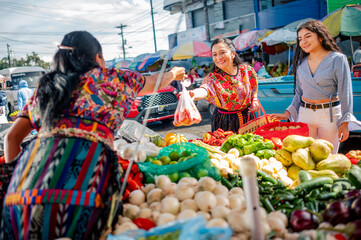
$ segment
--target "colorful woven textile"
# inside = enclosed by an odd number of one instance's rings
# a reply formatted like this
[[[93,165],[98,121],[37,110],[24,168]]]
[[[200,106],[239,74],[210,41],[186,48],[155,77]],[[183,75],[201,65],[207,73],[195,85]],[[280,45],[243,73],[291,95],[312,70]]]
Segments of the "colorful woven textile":
[[[82,76],[78,88],[72,93],[71,104],[58,118],[54,120],[50,131],[45,132],[41,127],[38,102],[34,95],[20,113],[20,116],[29,118],[32,124],[39,132],[38,137],[30,142],[17,157],[17,164],[4,201],[1,230],[4,231],[0,239],[53,239],[63,237],[68,237],[72,239],[98,239],[109,218],[112,196],[119,192],[122,169],[118,165],[116,155],[112,150],[114,131],[120,127],[138,93],[144,85],[145,78],[139,74],[130,71],[98,68],[91,71]]]

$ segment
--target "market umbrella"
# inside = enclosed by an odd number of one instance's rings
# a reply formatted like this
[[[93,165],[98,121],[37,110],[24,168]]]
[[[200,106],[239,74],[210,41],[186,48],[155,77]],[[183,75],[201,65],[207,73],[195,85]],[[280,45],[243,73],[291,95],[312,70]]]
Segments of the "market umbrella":
[[[160,50],[150,55],[146,58],[143,61],[138,67],[138,71],[139,70],[146,68],[146,67],[151,65],[158,60],[161,59],[165,58],[168,52],[168,50]]]
[[[171,50],[171,55],[173,60],[178,60],[191,58],[196,57],[211,57],[211,50],[210,45],[212,45],[208,42],[202,41],[190,41],[175,47]]]
[[[257,30],[252,30],[241,34],[234,39],[233,38],[233,42],[237,50],[243,51],[250,48],[254,47],[257,44],[257,40],[261,37],[265,35],[269,30],[268,29],[264,29],[260,30],[256,29]]]
[[[118,61],[116,64],[115,62],[114,68],[128,68],[131,62],[130,60],[122,60]]]

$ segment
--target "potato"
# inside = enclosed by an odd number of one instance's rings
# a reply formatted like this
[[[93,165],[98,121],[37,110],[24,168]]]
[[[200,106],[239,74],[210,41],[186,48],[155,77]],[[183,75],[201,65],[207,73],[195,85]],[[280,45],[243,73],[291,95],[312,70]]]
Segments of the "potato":
[[[275,131],[275,129],[274,128],[270,128],[269,131]]]
[[[289,126],[289,129],[296,129],[296,127],[294,126]]]
[[[277,126],[276,128],[275,126],[275,131],[280,131],[282,129],[281,126]]]
[[[283,126],[282,125],[281,130],[288,130],[288,127],[287,126]]]

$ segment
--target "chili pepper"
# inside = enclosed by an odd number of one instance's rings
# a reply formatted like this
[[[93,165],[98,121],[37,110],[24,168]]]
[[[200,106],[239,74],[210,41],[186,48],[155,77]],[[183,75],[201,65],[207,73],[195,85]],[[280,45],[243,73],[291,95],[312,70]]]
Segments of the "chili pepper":
[[[270,182],[274,184],[278,183],[277,182],[277,180],[275,179],[270,175],[260,170],[257,171],[257,176],[261,176],[264,181]]]
[[[233,187],[232,184],[228,181],[229,180],[224,177],[221,177],[221,183],[229,189],[230,189]]]
[[[264,207],[269,214],[271,212],[274,211],[274,208],[268,198],[261,198],[261,201]]]
[[[293,205],[297,206],[296,207],[296,208],[301,209],[305,208],[304,207],[304,200],[302,198],[298,198],[293,201]]]
[[[294,209],[294,205],[293,205],[288,202],[286,202],[282,204],[277,207],[277,209]]]
[[[265,154],[265,150],[263,148],[262,150],[259,150],[256,152],[256,156],[260,158],[261,159],[263,159]]]
[[[268,159],[275,156],[275,151],[271,149],[265,149],[264,152],[264,158]]]
[[[296,199],[294,198],[296,197],[292,194],[277,194],[276,193],[275,198],[274,204],[276,204],[282,201],[288,201]]]
[[[243,183],[242,179],[237,182],[237,187],[243,188]]]
[[[130,190],[129,189],[125,189],[123,196],[123,200],[127,200],[128,199],[130,194]]]
[[[320,194],[320,190],[318,189],[314,189],[305,197],[307,197],[311,199],[316,199],[319,194]]]
[[[135,181],[139,183],[143,183],[144,175],[142,172],[137,172],[139,173],[135,174],[134,178],[134,182]]]
[[[137,218],[132,222],[135,222],[133,223],[139,227],[139,228],[143,229],[148,230],[156,226],[154,222],[148,219],[144,218]]]
[[[229,141],[225,141],[221,146],[220,150],[226,153],[232,148],[233,148],[233,146]]]
[[[236,178],[238,177],[234,178],[230,181],[229,181],[232,186],[232,188],[235,187],[236,183],[238,182],[238,178]]]
[[[324,192],[320,193],[320,195],[318,195],[317,199],[320,200],[327,200],[335,198],[337,194],[336,192]]]
[[[275,194],[292,194],[292,195],[294,194],[290,191],[292,190],[279,189],[276,189],[275,192]]]
[[[311,200],[305,204],[306,208],[315,213],[319,212],[318,211],[318,205],[316,201],[317,200]]]
[[[128,178],[127,183],[128,181],[128,188],[131,192],[132,191],[140,189],[140,185],[135,181],[131,179]]]

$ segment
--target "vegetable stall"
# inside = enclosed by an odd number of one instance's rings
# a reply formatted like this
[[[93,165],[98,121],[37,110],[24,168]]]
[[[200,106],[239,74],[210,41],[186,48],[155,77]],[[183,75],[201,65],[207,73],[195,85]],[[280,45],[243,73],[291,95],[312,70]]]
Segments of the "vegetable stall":
[[[145,135],[141,140],[141,147],[135,148],[136,144],[123,141],[117,145],[118,160],[124,170],[128,169],[130,156],[136,156],[127,180],[127,186],[123,196],[123,213],[119,216],[117,225],[106,239],[251,239],[254,228],[261,232],[264,239],[361,239],[361,154],[357,149],[346,154],[332,154],[333,146],[327,141],[297,134],[297,125],[281,129],[266,129],[266,132],[274,131],[273,135],[262,136],[255,133],[239,134],[219,129],[214,132],[205,133],[202,139],[189,140],[181,134],[168,133],[165,137]],[[246,158],[251,159],[255,169],[254,179],[256,183],[259,200],[257,204],[260,222],[256,226],[249,221],[251,209],[247,207],[248,194],[245,187],[248,182],[240,172]],[[282,131],[288,132],[282,135]]]

